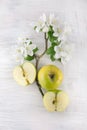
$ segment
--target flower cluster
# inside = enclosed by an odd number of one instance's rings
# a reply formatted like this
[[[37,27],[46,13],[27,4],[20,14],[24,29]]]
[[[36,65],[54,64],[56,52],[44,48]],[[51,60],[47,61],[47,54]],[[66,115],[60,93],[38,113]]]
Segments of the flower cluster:
[[[50,46],[47,51],[47,54],[50,55],[51,60],[53,61],[57,60],[61,62],[63,64],[64,64],[69,60],[71,56],[70,57],[71,53],[71,44],[67,43],[68,41],[67,42],[67,37],[68,35],[71,31],[70,27],[66,24],[64,22],[64,24],[59,20],[58,19],[58,18],[53,15],[55,14],[51,14],[47,17],[44,13],[40,18],[36,25],[35,25],[34,29],[38,32],[43,32],[47,34],[47,37],[51,44],[50,45]]]
[[[44,13],[40,18],[36,24],[34,28],[37,32],[45,32],[43,33],[47,32],[46,33],[50,30],[49,29],[51,25],[53,27],[54,35],[53,33],[54,36],[59,38],[61,40],[65,40],[65,36],[71,32],[71,28],[65,23],[62,23],[61,20],[59,20],[56,16],[55,18],[54,14],[51,14],[47,17]]]
[[[35,26],[35,30],[38,32],[45,32],[43,33],[48,32],[50,24],[51,25],[57,25],[57,20],[54,15],[55,14],[50,14],[48,18],[45,14],[43,14],[38,21]]]
[[[71,58],[71,53],[72,47],[70,43],[69,44],[67,38],[71,31],[70,27],[66,24],[62,22],[60,22],[62,21],[53,15],[55,14],[51,14],[48,16],[47,17],[44,13],[39,19],[35,26],[34,25],[34,30],[36,30],[36,32],[42,32],[46,34],[46,37],[49,43],[50,43],[48,48],[47,49],[46,54],[48,54],[49,55],[51,60],[54,61],[56,60],[62,62],[60,63],[65,64],[68,60],[69,62],[70,56]],[[22,38],[24,39],[19,39],[18,43],[16,47],[16,59],[18,62],[21,61],[21,64],[25,59],[28,60],[33,60],[35,58],[34,55],[38,49],[35,44],[32,44],[32,41],[27,38]]]
[[[72,49],[71,48],[70,44],[66,42],[67,43],[62,42],[59,46],[55,46],[54,48],[55,52],[55,59],[58,60],[59,59],[60,60],[62,64],[64,64],[68,61],[70,60],[71,56]]]
[[[35,44],[32,44],[32,41],[28,38],[22,38],[24,39],[20,38],[19,37],[17,45],[15,47],[15,57],[17,62],[22,63],[25,61],[23,60],[30,59],[32,60],[35,52],[37,51],[37,48]]]

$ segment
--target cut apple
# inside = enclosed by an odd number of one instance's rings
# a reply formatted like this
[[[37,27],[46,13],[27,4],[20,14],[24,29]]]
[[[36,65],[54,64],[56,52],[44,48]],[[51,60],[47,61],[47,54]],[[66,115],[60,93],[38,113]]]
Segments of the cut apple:
[[[68,93],[66,93],[63,91],[61,91],[61,92],[57,94],[57,111],[61,111],[60,112],[65,110],[69,103],[69,98],[67,94]]]
[[[65,91],[60,91],[56,90],[58,91],[49,91],[45,94],[43,99],[44,105],[47,110],[51,112],[56,111],[60,111],[58,112],[64,111],[67,107],[69,103],[69,98],[67,94],[68,93],[63,92]]]
[[[14,79],[18,82],[19,85],[26,86],[33,83],[35,81],[36,75],[36,70],[34,66],[34,65],[29,62],[25,62],[23,65],[15,67],[14,72],[13,70],[13,75]]]
[[[54,104],[55,97],[55,93],[51,92],[47,92],[44,96],[43,100],[44,104],[44,105],[48,111],[55,111],[55,102]]]
[[[29,82],[31,85],[33,83],[36,77],[36,70],[34,65],[28,62],[25,62],[22,67],[23,67],[23,68],[25,75],[26,78]]]

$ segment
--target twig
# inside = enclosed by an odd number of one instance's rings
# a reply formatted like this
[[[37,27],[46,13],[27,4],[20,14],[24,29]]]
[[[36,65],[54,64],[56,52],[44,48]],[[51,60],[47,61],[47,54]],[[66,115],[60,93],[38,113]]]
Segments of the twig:
[[[48,47],[48,39],[46,37],[46,33],[44,34],[45,42],[45,48],[44,52],[40,55],[35,55],[36,63],[36,83],[40,92],[43,98],[44,94],[44,92],[42,90],[41,86],[38,81],[38,67],[40,59],[40,57],[41,59],[46,52]]]
[[[36,83],[40,92],[43,98],[44,94],[38,81],[38,70],[39,58],[37,55],[35,59],[36,59]]]
[[[44,34],[45,44],[45,48],[44,52],[40,55],[39,56],[40,59],[46,52],[48,47],[48,39],[46,37],[46,33]]]

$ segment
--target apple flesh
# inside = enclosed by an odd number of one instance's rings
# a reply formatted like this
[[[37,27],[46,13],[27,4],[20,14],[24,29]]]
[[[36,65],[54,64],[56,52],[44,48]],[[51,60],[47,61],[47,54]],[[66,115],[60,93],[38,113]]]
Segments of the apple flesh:
[[[63,79],[63,74],[61,70],[57,67],[53,65],[48,65],[44,66],[39,70],[38,75],[38,79],[39,83],[41,86],[42,87],[46,89],[47,90],[53,90],[57,88],[61,83]]]
[[[36,75],[36,70],[34,66],[34,65],[29,62],[25,62],[25,63],[19,66],[16,66],[13,71],[13,76],[15,80],[18,84],[22,86],[26,86],[33,83],[35,81]]]
[[[69,98],[67,94],[68,93],[66,93],[63,91],[55,90],[57,91],[49,91],[45,94],[43,99],[44,105],[47,110],[51,112],[57,111],[61,112],[65,110],[67,107],[69,103]]]

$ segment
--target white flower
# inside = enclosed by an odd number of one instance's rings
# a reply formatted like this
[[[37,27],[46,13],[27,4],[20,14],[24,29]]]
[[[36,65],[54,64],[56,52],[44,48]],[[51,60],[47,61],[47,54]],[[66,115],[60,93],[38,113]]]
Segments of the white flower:
[[[48,20],[48,24],[51,25],[57,25],[57,18],[53,15],[55,14],[50,14]]]
[[[45,14],[43,14],[40,18],[40,19],[43,23],[47,22],[47,18]]]
[[[47,17],[44,13],[39,19],[39,20],[36,25],[35,28],[36,31],[38,32],[42,32],[47,33],[49,31],[49,27],[52,26],[53,28],[54,33],[52,34],[56,37],[58,37],[58,40],[61,41],[66,41],[67,40],[67,36],[71,31],[70,27],[65,23],[62,22],[60,18],[59,20],[58,18],[53,15],[55,14],[51,14],[48,16]]]
[[[19,45],[21,45],[25,43],[26,41],[26,43],[30,43],[32,41],[28,38],[23,37],[25,38],[23,38],[19,37],[17,43]]]
[[[53,26],[54,34],[53,35],[57,37],[62,34],[64,29],[62,24],[58,24],[57,26]]]
[[[58,46],[56,46],[54,47],[55,53],[55,59],[61,59],[61,63],[64,64],[68,61],[70,60],[71,56],[72,49],[71,44],[64,42],[60,42],[62,43]]]
[[[36,31],[38,32],[42,31],[43,32],[48,32],[49,28],[49,26],[53,25],[57,25],[57,20],[54,15],[55,14],[51,14],[47,17],[44,13],[40,18],[36,25]]]
[[[36,47],[36,45],[34,44],[32,44],[31,40],[30,40],[27,38],[22,38],[24,39],[19,39],[19,41],[15,47],[14,46],[15,54],[14,52],[15,55],[14,56],[17,62],[23,63],[24,62],[24,58],[28,56],[29,54],[29,56],[33,56],[34,52],[33,51]]]
[[[21,53],[19,53],[15,55],[15,58],[17,63],[21,63],[21,65],[24,61],[24,58],[22,54],[21,56]]]
[[[48,25],[47,18],[45,14],[43,14],[40,18],[36,25],[36,31],[38,32],[42,31],[43,32],[48,32]]]
[[[44,26],[43,29],[44,34],[46,32],[48,32],[49,28],[48,30],[48,26]]]
[[[24,45],[24,49],[23,47],[24,51],[23,49],[24,57],[27,57],[27,55],[33,56],[33,51],[36,47],[36,45],[27,43],[25,44]]]
[[[21,63],[21,65],[24,61],[23,52],[23,50],[18,47],[18,45],[16,45],[16,47],[15,45],[13,49],[12,47],[12,51],[14,52],[13,56],[14,60],[16,60],[17,63]]]
[[[61,40],[62,41],[66,41],[67,39],[68,34],[70,34],[71,30],[71,29],[67,24],[63,24],[59,22],[57,26],[53,26],[54,34],[52,34],[56,37],[58,37],[59,42]]]

